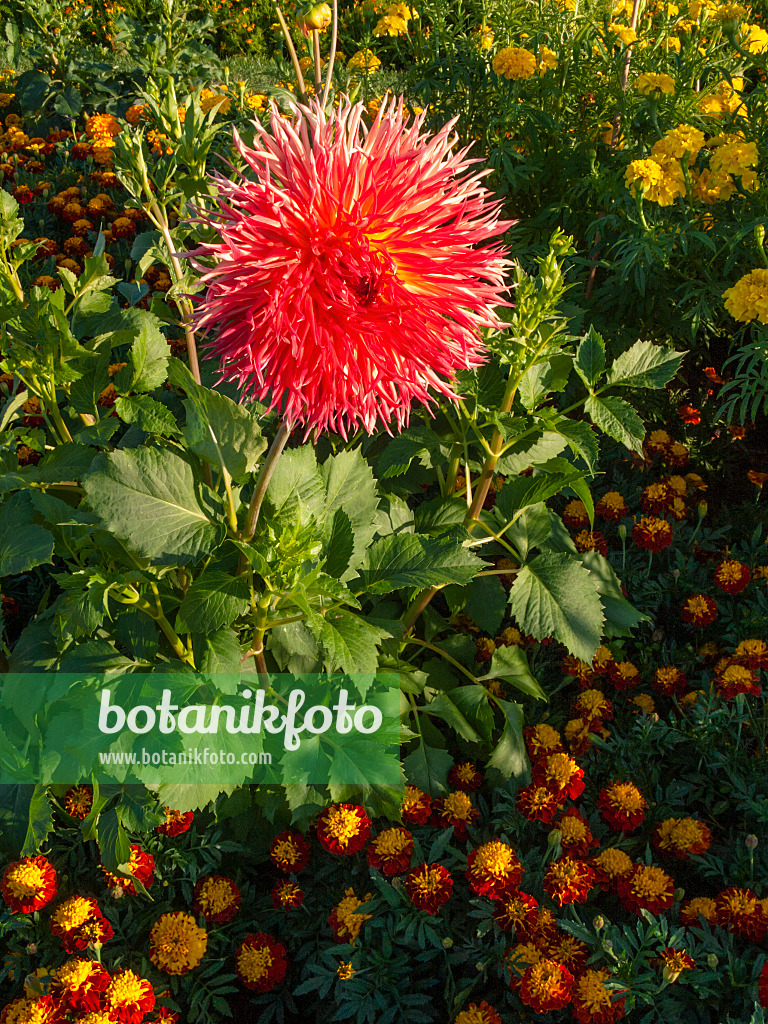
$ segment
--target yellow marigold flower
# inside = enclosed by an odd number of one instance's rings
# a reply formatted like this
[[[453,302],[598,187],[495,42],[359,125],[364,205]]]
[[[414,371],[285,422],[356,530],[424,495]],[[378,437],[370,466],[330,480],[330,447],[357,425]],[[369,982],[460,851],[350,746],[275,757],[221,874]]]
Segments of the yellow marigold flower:
[[[537,66],[536,56],[530,51],[521,47],[506,47],[498,52],[492,63],[493,70],[496,74],[509,80],[527,80],[535,74]]]
[[[218,113],[226,113],[230,110],[232,99],[228,97],[209,89],[203,89],[200,98],[200,105],[203,113],[207,113],[216,106]]]
[[[495,40],[494,32],[487,25],[483,25],[478,29],[471,34],[479,51],[484,52],[491,49]]]
[[[757,147],[754,142],[734,141],[718,147],[710,160],[710,168],[714,171],[722,171],[739,176],[744,174],[745,169],[750,168],[758,162],[759,156]]]
[[[381,66],[381,61],[373,53],[370,49],[359,50],[350,57],[347,67],[352,70],[358,70],[367,75],[375,73]]]
[[[676,53],[680,53],[681,47],[680,39],[674,36],[668,36],[662,43],[662,47],[667,50],[671,50]]]
[[[331,913],[329,921],[337,941],[346,941],[350,944],[354,944],[364,923],[371,918],[372,914],[362,914],[355,912],[371,899],[371,893],[366,894],[362,900],[356,898],[353,888],[347,888],[344,896]]]
[[[263,110],[267,108],[269,103],[268,98],[264,93],[252,93],[247,95],[245,101],[246,105],[252,109],[259,110]]]
[[[344,962],[340,962],[336,972],[339,979],[343,981],[351,979],[354,975],[356,973],[351,962]]]
[[[415,9],[410,7],[407,3],[395,3],[389,5],[386,10],[387,15],[400,18],[406,22],[419,17],[418,13]]]
[[[608,27],[608,31],[619,39],[624,46],[629,46],[638,40],[637,32],[629,26],[625,26],[611,22]]]
[[[539,46],[539,59],[537,67],[540,74],[545,74],[548,69],[553,70],[557,68],[558,64],[556,52],[543,44]]]
[[[13,101],[15,94],[11,93],[6,93],[0,92],[0,108],[7,107]]]
[[[404,19],[397,16],[386,15],[380,19],[374,29],[374,36],[379,37],[385,36],[396,37],[403,35],[407,32],[407,25]]]
[[[111,138],[119,134],[122,130],[122,128],[117,120],[109,114],[94,114],[89,117],[86,122],[86,133],[90,139],[100,139]]]
[[[645,693],[638,693],[631,699],[631,703],[637,706],[639,710],[648,715],[655,714],[655,704],[653,698],[649,695]]]
[[[718,6],[712,13],[712,19],[716,22],[720,24],[731,21],[740,22],[747,14],[746,8],[736,3],[731,3]]]
[[[768,269],[760,268],[752,271],[743,277],[734,285],[723,293],[726,310],[737,320],[741,322],[749,322],[757,319],[762,324],[768,324]]]
[[[687,152],[690,164],[694,161],[700,149],[704,146],[705,140],[704,134],[693,126],[683,123],[665,134],[654,146],[650,154],[655,158],[665,156],[673,158],[682,159]]]
[[[641,74],[633,83],[635,89],[643,95],[659,94],[674,95],[675,91],[675,84],[673,79],[669,75],[649,72]]]
[[[205,954],[208,939],[207,932],[199,926],[191,915],[183,912],[164,913],[152,928],[149,939],[150,943],[149,958],[158,969],[173,975],[182,975],[197,967]]]
[[[657,159],[644,159],[632,161],[625,172],[625,181],[628,188],[634,192],[633,186],[640,188],[644,198],[663,207],[671,205],[678,196],[686,195],[685,180],[679,163],[668,158],[659,158],[669,161],[663,165]]]
[[[760,54],[768,51],[768,32],[760,26],[756,24],[745,24],[741,26],[741,31],[748,34],[742,43],[743,47],[753,54]]]

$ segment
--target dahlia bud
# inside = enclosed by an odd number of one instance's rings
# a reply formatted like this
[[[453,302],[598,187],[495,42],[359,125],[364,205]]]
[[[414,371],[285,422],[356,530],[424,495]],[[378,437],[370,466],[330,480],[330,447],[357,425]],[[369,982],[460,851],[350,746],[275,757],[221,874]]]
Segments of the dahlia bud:
[[[601,915],[597,915],[593,920],[592,924],[595,931],[600,931],[604,927],[605,923],[604,919]]]
[[[454,943],[454,941],[451,937],[447,936],[442,940],[442,944],[445,949],[448,949],[452,947]]]
[[[707,956],[706,961],[707,965],[712,969],[715,969],[719,963],[719,959],[717,955],[712,953]]]
[[[751,851],[757,848],[759,840],[757,836],[753,834],[749,834],[744,840],[746,848]]]
[[[332,18],[332,14],[331,9],[327,3],[319,3],[312,6],[300,19],[301,26],[311,30],[324,30],[331,24]]]

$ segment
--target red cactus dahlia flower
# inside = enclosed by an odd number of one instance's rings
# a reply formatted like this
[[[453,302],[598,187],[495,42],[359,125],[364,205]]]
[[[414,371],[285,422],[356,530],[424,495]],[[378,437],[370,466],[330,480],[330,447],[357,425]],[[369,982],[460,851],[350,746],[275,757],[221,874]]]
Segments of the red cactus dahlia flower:
[[[281,408],[286,420],[346,434],[351,427],[372,431],[378,420],[403,428],[414,400],[431,403],[430,389],[452,399],[454,371],[482,364],[484,352],[478,329],[502,327],[493,307],[502,304],[506,250],[499,244],[485,244],[511,225],[499,220],[498,207],[480,181],[484,172],[464,174],[473,162],[465,149],[453,152],[452,121],[431,137],[422,131],[423,114],[409,123],[401,100],[384,101],[370,130],[363,125],[364,105],[347,101],[327,117],[315,100],[289,123],[274,106],[269,131],[256,122],[257,148],[249,149],[235,132],[235,146],[254,174],[234,182],[219,177],[220,210],[211,220],[222,239],[189,253],[208,290],[195,316],[198,329],[218,328],[208,347],[221,361],[222,375],[274,408]]]

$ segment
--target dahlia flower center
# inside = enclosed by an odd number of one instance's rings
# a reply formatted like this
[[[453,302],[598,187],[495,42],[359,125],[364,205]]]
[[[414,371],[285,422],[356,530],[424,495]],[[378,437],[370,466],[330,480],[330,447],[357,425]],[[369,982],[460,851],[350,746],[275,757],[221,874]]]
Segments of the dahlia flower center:
[[[358,817],[355,813],[343,807],[333,807],[327,815],[325,825],[327,834],[337,840],[338,844],[343,847],[347,846],[349,842],[359,834],[360,830]]]
[[[112,1006],[123,1006],[140,1002],[144,995],[144,981],[130,970],[125,973],[113,979],[107,991],[107,999]]]
[[[225,879],[213,879],[204,885],[199,895],[198,902],[201,908],[211,914],[218,914],[230,908],[234,901],[230,885]]]
[[[243,977],[250,982],[256,982],[262,979],[268,972],[273,963],[273,959],[267,946],[251,947],[246,945],[240,952],[238,959],[238,966]]]
[[[45,884],[45,875],[41,866],[34,863],[23,863],[9,872],[6,878],[6,883],[13,896],[19,899],[27,898],[38,894]]]
[[[461,820],[469,820],[473,809],[471,800],[467,794],[460,791],[448,795],[444,800],[443,805],[443,809],[447,816]]]
[[[377,854],[384,857],[395,857],[402,853],[409,847],[411,840],[410,835],[403,830],[397,829],[388,829],[377,837],[372,844]]]
[[[612,806],[627,813],[635,813],[643,809],[644,802],[642,796],[635,786],[630,783],[616,785],[612,790],[609,799]]]
[[[493,842],[479,848],[472,867],[472,874],[489,874],[496,878],[503,878],[508,874],[513,866],[513,850],[501,842]]]
[[[665,895],[669,879],[660,869],[651,867],[640,869],[636,874],[632,883],[633,892],[640,898],[649,899]]]

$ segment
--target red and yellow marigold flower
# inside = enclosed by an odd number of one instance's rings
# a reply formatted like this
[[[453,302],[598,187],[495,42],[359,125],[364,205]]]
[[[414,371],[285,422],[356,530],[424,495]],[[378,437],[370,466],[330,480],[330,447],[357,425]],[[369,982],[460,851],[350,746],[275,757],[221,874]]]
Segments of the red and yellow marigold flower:
[[[453,880],[451,874],[444,866],[437,863],[429,864],[425,863],[409,871],[406,878],[405,887],[407,895],[416,908],[432,915],[436,914],[451,896],[453,889]]]
[[[558,800],[563,800],[567,798],[574,800],[579,797],[585,788],[584,773],[572,757],[564,753],[554,753],[538,760],[533,767],[533,783],[539,786],[544,786],[551,790]]]
[[[716,619],[718,612],[717,603],[711,598],[701,594],[696,594],[688,598],[684,604],[681,615],[683,621],[699,628],[703,628],[710,624]]]
[[[612,720],[614,715],[611,702],[600,689],[589,688],[582,691],[574,700],[571,707],[571,712],[574,717],[579,717],[587,723],[595,720],[606,721]]]
[[[522,732],[530,758],[534,760],[543,755],[548,755],[563,750],[561,737],[558,731],[546,723],[542,723],[533,727],[526,727]]]
[[[641,792],[631,781],[613,783],[601,791],[597,800],[597,805],[603,818],[614,830],[628,833],[634,831],[644,820],[647,803]]]
[[[200,927],[190,914],[180,911],[162,914],[152,929],[149,938],[149,959],[160,970],[172,975],[183,975],[196,968],[200,963],[206,951],[208,938],[206,930]]]
[[[584,859],[588,857],[591,849],[596,847],[600,844],[593,836],[587,819],[574,807],[570,807],[554,826],[559,833],[559,842],[564,854],[569,857],[577,859]]]
[[[592,679],[594,675],[592,665],[581,660],[572,655],[566,655],[561,662],[561,670],[563,674],[572,676],[581,683],[585,683]]]
[[[726,559],[716,569],[714,575],[715,583],[726,592],[733,595],[740,593],[748,586],[751,576],[749,568],[742,562],[731,559]]]
[[[574,1019],[580,1024],[612,1024],[623,1019],[625,1015],[626,997],[621,995],[617,990],[608,988],[606,983],[611,977],[610,971],[603,969],[588,969],[577,979],[573,990],[572,1009]]]
[[[673,496],[670,492],[669,486],[662,482],[655,482],[646,487],[643,491],[641,497],[641,507],[645,513],[656,516],[668,509]]]
[[[647,454],[651,456],[667,454],[673,442],[671,437],[665,429],[659,429],[650,432],[646,437],[643,443],[643,447]]]
[[[631,662],[626,660],[619,662],[615,662],[610,668],[608,672],[608,677],[610,681],[618,691],[625,691],[634,690],[641,680],[640,670]]]
[[[642,909],[654,915],[671,908],[674,902],[674,883],[671,877],[660,868],[650,865],[636,864],[631,875],[620,878],[617,887],[619,896],[627,910],[639,914]]]
[[[56,894],[58,885],[56,871],[45,856],[39,855],[13,862],[7,866],[0,881],[0,892],[12,913],[30,914],[49,904]]]
[[[222,241],[201,246],[192,254],[208,292],[198,308],[196,324],[203,332],[218,328],[209,348],[220,360],[224,376],[307,430],[373,431],[378,421],[401,428],[407,423],[413,401],[433,404],[433,391],[452,400],[455,371],[480,365],[485,359],[479,331],[503,326],[495,312],[505,289],[506,251],[492,241],[510,225],[499,220],[499,206],[481,183],[481,173],[465,174],[470,165],[464,150],[453,151],[452,122],[431,137],[422,130],[426,111],[409,123],[402,99],[384,99],[370,129],[364,124],[365,105],[344,99],[327,116],[316,99],[287,121],[273,103],[269,130],[256,122],[256,148],[247,147],[235,132],[235,148],[253,174],[236,181],[216,178],[221,206],[212,221]],[[451,274],[445,274],[445,252],[451,252]]]
[[[566,798],[559,799],[549,788],[532,783],[519,790],[516,799],[516,806],[520,813],[529,820],[539,820],[546,824],[551,823]]]
[[[674,666],[662,666],[656,670],[652,678],[651,682],[655,690],[662,695],[669,697],[679,697],[684,693],[688,685],[688,681],[686,675],[678,668]]]
[[[354,944],[364,923],[371,918],[371,914],[358,913],[359,909],[371,900],[371,893],[366,894],[362,899],[358,899],[352,888],[346,888],[344,896],[332,912],[329,918],[329,923],[334,932],[337,942],[348,942]]]
[[[310,850],[309,845],[301,834],[295,830],[287,829],[274,838],[270,848],[270,858],[275,866],[280,870],[286,873],[298,873],[306,866],[309,860]]]
[[[614,662],[613,654],[609,648],[602,644],[598,646],[592,661],[592,666],[593,670],[596,675],[603,675],[608,673]]]
[[[334,804],[325,809],[317,820],[317,837],[324,849],[337,856],[350,856],[360,851],[365,845],[370,835],[371,821],[363,807],[349,804]]]
[[[102,945],[113,937],[113,929],[100,910],[95,899],[73,896],[56,908],[52,915],[50,925],[52,934],[61,938],[65,952],[72,953],[84,950],[90,946]]]
[[[447,780],[452,789],[468,792],[472,792],[480,788],[483,780],[482,774],[472,762],[466,761],[462,761],[452,766],[447,775]]]
[[[131,876],[147,888],[151,887],[154,877],[154,858],[137,844],[131,844],[129,861],[127,869]],[[102,869],[108,887],[113,890],[120,888],[133,895],[136,890],[131,878],[116,875],[110,872],[102,864]]]
[[[614,848],[608,848],[595,855],[591,858],[590,863],[595,873],[595,878],[597,883],[603,891],[615,891],[620,879],[627,877],[634,871],[634,864],[630,857],[625,851]]]
[[[239,909],[241,901],[240,889],[233,880],[225,876],[215,875],[209,875],[198,880],[193,891],[193,908],[196,915],[204,917],[208,923],[217,925],[227,923],[235,917]]]
[[[663,519],[652,517],[642,517],[639,523],[634,525],[632,533],[634,543],[641,549],[656,553],[660,552],[671,545],[674,539],[674,531],[670,523]]]
[[[759,669],[768,670],[768,643],[762,640],[754,639],[747,639],[740,642],[734,651],[733,656],[734,660],[755,671]]]
[[[542,959],[524,970],[520,983],[519,994],[521,1001],[538,1013],[543,1013],[564,1008],[571,1000],[574,983],[574,977],[566,967],[552,960]]]
[[[628,515],[628,508],[624,499],[619,492],[608,492],[599,499],[595,506],[595,513],[604,520],[617,523],[623,518]]]
[[[725,699],[732,699],[739,694],[751,694],[757,696],[761,695],[761,688],[757,681],[757,673],[743,665],[735,663],[729,663],[719,670],[715,678],[716,691],[719,696]]]
[[[717,914],[716,901],[709,897],[695,897],[682,904],[680,911],[680,919],[682,923],[689,927],[700,924],[700,916],[713,926],[716,924]]]
[[[236,955],[236,973],[246,987],[261,994],[271,991],[283,982],[287,973],[288,963],[285,946],[270,934],[260,932],[247,935],[238,948]]]
[[[667,947],[661,953],[661,958],[663,966],[663,980],[669,984],[674,983],[684,971],[695,969],[696,965],[695,961],[685,951]]]
[[[550,898],[560,906],[570,904],[586,902],[589,892],[595,883],[595,874],[588,864],[581,860],[573,859],[567,856],[550,864],[545,874],[543,885],[544,890]]]
[[[401,827],[393,827],[380,832],[369,844],[366,851],[368,864],[380,871],[387,877],[391,877],[404,874],[409,870],[411,858],[414,848],[413,836],[405,829]]]
[[[157,826],[156,830],[160,833],[170,837],[174,837],[184,833],[189,830],[194,818],[194,811],[183,812],[174,810],[167,807],[164,809],[165,815],[165,822]]]
[[[702,856],[710,847],[712,840],[711,832],[707,826],[696,819],[689,817],[683,818],[669,818],[659,824],[654,833],[653,841],[656,848],[671,855],[677,859],[684,860],[693,855]]]
[[[536,928],[538,920],[538,901],[532,896],[522,892],[514,892],[503,895],[495,907],[493,913],[494,919],[503,932],[514,931],[517,938],[529,937]]]
[[[447,828],[453,827],[455,837],[460,840],[468,839],[467,827],[479,818],[479,812],[473,805],[469,795],[461,791],[451,793],[447,797],[434,800],[432,806],[433,814],[430,822],[434,827]]]
[[[64,809],[69,816],[79,820],[84,820],[90,812],[93,802],[93,790],[91,786],[83,785],[78,785],[70,788],[65,794],[63,800]]]
[[[110,975],[100,964],[93,960],[75,958],[66,962],[52,973],[51,982],[51,993],[62,1010],[79,1014],[100,1009],[102,996],[110,981]]]
[[[140,1024],[155,1005],[155,996],[152,986],[148,980],[142,978],[129,968],[114,973],[103,997],[103,1007],[121,1024]]]
[[[430,818],[432,813],[431,798],[413,785],[406,785],[405,794],[401,808],[402,819],[412,825],[426,825]]]
[[[722,891],[715,900],[717,924],[731,933],[742,937],[754,943],[759,943],[763,941],[768,930],[768,916],[761,902],[751,890],[731,887]]]
[[[479,895],[483,895],[492,900],[498,900],[511,891],[517,889],[522,879],[524,869],[513,848],[499,840],[493,840],[470,852],[467,859],[466,877],[471,891]]]
[[[509,970],[509,986],[514,990],[519,987],[523,974],[527,968],[539,962],[543,956],[542,951],[529,940],[518,942],[508,950],[505,956],[505,963]]]
[[[0,1015],[0,1023],[5,1024],[59,1024],[62,1020],[61,1009],[52,995],[46,995],[38,998],[19,1000],[12,1004],[7,1016]]]
[[[112,138],[122,132],[122,127],[119,123],[112,115],[101,113],[90,115],[86,122],[86,133],[89,138],[94,139]]]
[[[305,897],[305,892],[299,885],[287,879],[281,879],[274,886],[271,892],[271,897],[274,908],[278,910],[283,910],[287,911],[297,909],[302,905]]]
[[[574,530],[583,528],[589,526],[589,515],[585,505],[580,499],[575,499],[566,505],[561,517],[566,526]]]
[[[578,532],[574,538],[574,543],[578,552],[583,553],[590,551],[595,551],[607,558],[608,550],[607,542],[604,535],[597,531],[590,531],[585,529]]]
[[[558,928],[556,937],[542,947],[543,955],[547,958],[565,966],[575,977],[582,973],[586,966],[590,953],[589,947],[583,942],[566,932]]]
[[[472,1002],[463,1010],[456,1017],[453,1024],[502,1024],[502,1020],[494,1007],[489,1004],[483,999],[478,1003]]]

